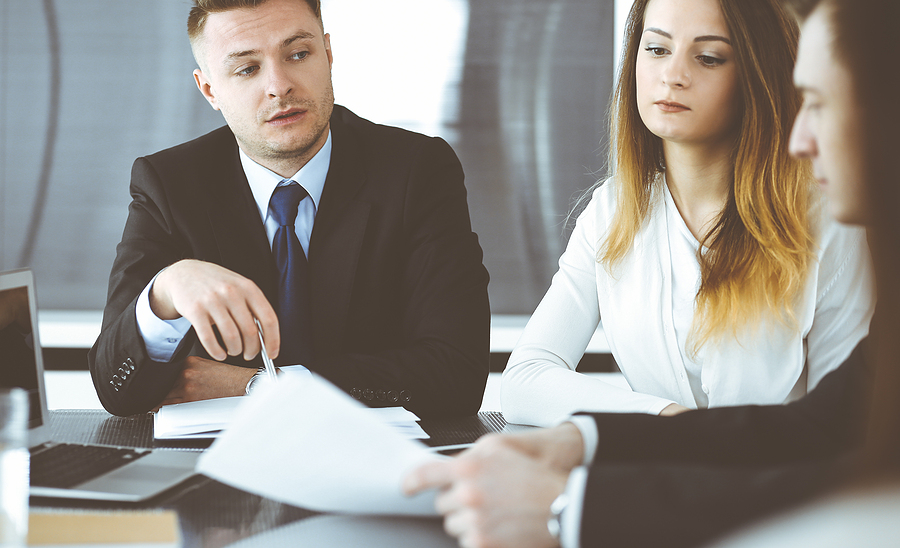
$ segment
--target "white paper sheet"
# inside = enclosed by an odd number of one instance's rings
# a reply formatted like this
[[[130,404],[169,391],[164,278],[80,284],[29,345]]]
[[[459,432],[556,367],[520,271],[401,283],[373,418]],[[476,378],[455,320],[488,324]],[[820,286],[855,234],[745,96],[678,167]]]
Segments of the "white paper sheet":
[[[402,494],[400,486],[404,475],[422,462],[439,458],[420,444],[405,438],[369,413],[367,408],[320,377],[315,375],[306,379],[286,378],[275,384],[261,387],[242,403],[233,422],[198,462],[197,471],[214,479],[252,493],[300,507],[327,512],[392,515],[436,515],[433,503],[435,492],[426,492],[410,499]]]
[[[216,437],[215,432],[224,429],[233,419],[239,405],[244,397],[227,397],[163,406],[154,416],[154,436],[158,439],[187,439],[191,437]]]
[[[382,408],[370,408],[370,413],[386,423],[393,423],[414,422],[419,420],[418,416],[403,407],[384,407]]]
[[[444,532],[441,518],[425,519],[418,517],[355,516],[328,514],[310,517],[254,535],[236,543],[228,544],[229,548],[288,547],[343,548],[403,548],[407,547],[424,548],[458,548],[458,542]]]
[[[154,414],[154,438],[159,439],[180,440],[216,438],[224,431],[236,416],[237,409],[246,397],[240,396],[197,401],[163,406]],[[367,412],[381,421],[392,426],[397,432],[410,439],[428,439],[428,435],[417,422],[419,418],[413,413],[401,407],[388,407],[386,408],[367,408]],[[305,379],[310,378],[310,373],[304,369],[307,373],[298,378]],[[293,374],[282,379],[299,377]],[[263,378],[260,387],[266,382]]]

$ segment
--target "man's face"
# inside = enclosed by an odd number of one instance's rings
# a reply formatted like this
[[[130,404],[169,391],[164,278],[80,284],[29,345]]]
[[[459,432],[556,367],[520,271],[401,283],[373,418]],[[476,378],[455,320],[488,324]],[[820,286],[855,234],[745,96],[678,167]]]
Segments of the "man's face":
[[[828,197],[830,211],[838,221],[854,224],[865,224],[867,218],[865,190],[862,167],[862,124],[853,89],[851,73],[833,55],[832,35],[826,9],[819,8],[813,12],[803,25],[794,75],[795,84],[803,92],[803,105],[794,124],[790,142],[790,152],[797,157],[811,159],[815,176]]]
[[[233,10],[209,15],[196,50],[201,69],[193,71],[198,87],[214,109],[221,111],[243,151],[254,160],[283,176],[291,176],[317,152],[326,141],[334,101],[331,78],[332,55],[329,36],[323,33],[318,20],[306,3],[299,0],[269,0],[257,8]]]

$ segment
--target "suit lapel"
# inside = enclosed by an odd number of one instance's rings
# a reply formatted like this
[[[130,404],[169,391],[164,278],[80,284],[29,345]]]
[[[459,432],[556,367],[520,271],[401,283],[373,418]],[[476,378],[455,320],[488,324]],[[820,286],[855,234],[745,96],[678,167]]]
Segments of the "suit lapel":
[[[213,159],[207,192],[209,207],[207,213],[220,255],[221,265],[254,280],[271,302],[276,302],[277,295],[275,266],[263,224],[260,220],[257,207],[239,159],[237,144],[231,136],[229,147],[220,157]]]
[[[360,146],[354,133],[340,120],[339,107],[336,107],[331,126],[333,143],[331,162],[310,241],[309,256],[311,291],[311,305],[315,337],[321,347],[328,347],[327,334],[339,334],[344,332],[359,258],[367,226],[370,207],[369,203],[355,199],[367,176],[360,165]]]

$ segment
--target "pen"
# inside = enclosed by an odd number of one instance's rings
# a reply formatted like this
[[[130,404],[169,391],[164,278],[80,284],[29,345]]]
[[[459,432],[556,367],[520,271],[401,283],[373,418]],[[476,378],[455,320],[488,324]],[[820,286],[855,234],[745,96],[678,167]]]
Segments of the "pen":
[[[463,443],[461,444],[456,444],[440,446],[430,447],[427,448],[428,451],[445,454],[454,454],[460,452],[473,446],[475,443]]]
[[[259,323],[258,319],[254,319],[258,328],[258,332],[262,349],[261,352],[262,359],[269,379],[273,381],[277,380],[276,374],[276,370],[271,358],[269,357],[265,346],[261,324]]]

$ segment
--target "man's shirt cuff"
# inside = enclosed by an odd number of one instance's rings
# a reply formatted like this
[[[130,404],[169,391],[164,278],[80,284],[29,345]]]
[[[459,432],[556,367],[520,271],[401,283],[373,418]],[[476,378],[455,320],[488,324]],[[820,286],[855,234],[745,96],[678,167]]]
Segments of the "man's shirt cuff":
[[[163,320],[157,317],[150,307],[149,298],[149,293],[158,273],[144,289],[138,298],[135,310],[137,326],[151,360],[159,362],[166,362],[170,361],[177,348],[191,327],[190,321],[183,317],[173,320]]]

